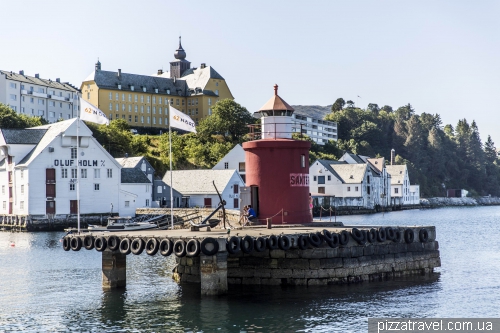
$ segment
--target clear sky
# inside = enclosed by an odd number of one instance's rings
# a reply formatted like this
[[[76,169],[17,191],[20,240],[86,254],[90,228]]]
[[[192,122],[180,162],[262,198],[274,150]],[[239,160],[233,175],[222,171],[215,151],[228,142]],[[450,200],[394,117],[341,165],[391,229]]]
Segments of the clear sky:
[[[450,123],[455,126],[459,119],[476,120],[483,140],[490,134],[500,148],[500,113],[498,109],[500,93],[500,1],[435,1],[386,1],[382,0],[364,1],[272,1],[225,1],[107,0],[65,1],[0,0],[0,8],[3,31],[1,35],[0,69],[16,71],[23,69],[28,76],[39,72],[41,77],[54,79],[58,77],[79,87],[82,80],[91,72],[98,57],[104,70],[141,74],[152,74],[161,68],[167,71],[181,34],[188,61],[196,68],[203,62],[214,67],[227,81],[236,101],[252,112],[260,108],[273,94],[273,84],[278,83],[280,96],[293,105],[329,105],[339,97],[352,100],[363,109],[371,102],[396,108],[410,102],[418,113],[440,113],[445,124]]]

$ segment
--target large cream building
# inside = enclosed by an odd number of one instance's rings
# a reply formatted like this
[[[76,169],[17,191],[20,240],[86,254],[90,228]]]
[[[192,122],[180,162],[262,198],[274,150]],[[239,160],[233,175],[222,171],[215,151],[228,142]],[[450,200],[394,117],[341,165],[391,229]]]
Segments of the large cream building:
[[[191,68],[191,63],[185,59],[186,55],[179,39],[179,46],[174,54],[175,60],[170,62],[170,72],[164,72],[160,70],[154,75],[143,75],[124,73],[119,68],[116,72],[102,70],[99,60],[95,65],[95,69],[81,84],[82,98],[88,101],[106,113],[110,120],[117,119],[125,119],[132,128],[155,128],[160,129],[168,127],[168,104],[187,114],[198,124],[199,120],[210,115],[213,107],[217,101],[228,98],[234,99],[224,78],[211,67],[203,63],[197,68]]]

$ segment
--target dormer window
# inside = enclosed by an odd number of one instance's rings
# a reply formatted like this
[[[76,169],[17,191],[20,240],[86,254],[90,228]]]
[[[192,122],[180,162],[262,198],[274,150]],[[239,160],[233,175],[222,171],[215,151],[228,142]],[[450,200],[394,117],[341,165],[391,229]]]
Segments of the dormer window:
[[[121,84],[118,84],[118,89],[121,90]]]
[[[130,86],[131,91],[134,91],[134,86],[132,86],[134,85]]]
[[[156,87],[155,89],[155,93],[158,93],[158,89]]]
[[[167,94],[171,95],[170,94],[170,89],[167,89]]]
[[[143,87],[143,92],[146,92],[146,87]]]

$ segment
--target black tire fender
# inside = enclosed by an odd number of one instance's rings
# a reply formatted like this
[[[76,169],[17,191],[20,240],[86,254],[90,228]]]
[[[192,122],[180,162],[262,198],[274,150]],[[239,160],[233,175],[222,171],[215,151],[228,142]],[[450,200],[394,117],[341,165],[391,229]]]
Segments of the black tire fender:
[[[182,257],[186,256],[186,243],[184,240],[180,239],[179,239],[175,241],[173,245],[173,253],[178,257]]]
[[[83,245],[86,250],[92,250],[94,247],[94,242],[95,240],[93,236],[91,235],[86,235],[83,240]]]
[[[385,228],[386,234],[386,239],[392,241],[394,240],[395,236],[395,232],[393,228],[391,227],[387,227]]]
[[[171,255],[173,251],[173,243],[170,239],[166,238],[165,238],[163,239],[162,239],[159,246],[159,250],[161,255],[166,257]]]
[[[219,250],[219,244],[218,240],[211,237],[207,237],[209,238],[205,238],[201,243],[201,251],[204,255],[211,256],[216,255]],[[207,245],[212,243],[213,247],[211,250],[209,250],[207,249]]]
[[[339,244],[343,246],[347,245],[349,243],[350,239],[350,236],[348,231],[344,230],[340,232],[339,239]]]
[[[247,235],[240,240],[240,247],[243,253],[248,254],[254,251],[254,241],[253,237]]]
[[[143,239],[139,237],[137,238],[136,238],[132,241],[130,246],[131,248],[131,252],[135,255],[140,255],[143,251],[145,247],[145,243]]]
[[[386,236],[386,232],[385,228],[381,227],[377,230],[377,238],[378,242],[385,242],[387,240]]]
[[[286,235],[281,235],[278,240],[278,245],[281,250],[286,251],[290,249],[291,245],[291,238]]]
[[[73,251],[79,251],[81,249],[82,245],[82,241],[80,237],[72,237],[70,240],[70,246]]]
[[[155,238],[149,238],[146,242],[145,246],[146,252],[148,255],[153,256],[158,252],[159,248],[159,243],[157,239]]]
[[[131,242],[129,238],[126,237],[122,239],[119,244],[119,252],[123,254],[127,255],[131,253]]]
[[[315,247],[319,247],[321,244],[321,238],[315,233],[310,233],[308,236],[308,241],[311,246]]]
[[[199,241],[196,239],[190,239],[186,244],[186,255],[189,257],[194,257],[198,256],[201,250]]]
[[[309,243],[308,239],[309,239],[308,235],[301,234],[298,238],[297,243],[299,249],[304,250],[308,248]]]
[[[327,243],[331,248],[335,248],[339,247],[340,242],[339,239],[339,234],[335,233],[333,233],[331,234],[332,238],[332,241],[327,241]]]
[[[414,239],[414,231],[411,229],[406,229],[404,233],[404,238],[406,243],[408,244],[413,243]]]
[[[257,252],[262,252],[265,250],[266,250],[267,245],[266,244],[266,239],[262,237],[257,237],[259,238],[254,239],[254,250]]]
[[[95,239],[94,243],[96,251],[101,252],[103,252],[107,247],[107,241],[105,237],[101,236]]]
[[[233,236],[228,240],[226,242],[226,250],[231,254],[235,254],[239,253],[241,249],[240,244],[241,241],[239,237]]]
[[[114,251],[118,250],[120,245],[120,240],[116,235],[112,235],[108,237],[107,243],[109,250]]]
[[[71,249],[70,242],[70,238],[71,237],[67,236],[63,238],[63,247],[64,251],[69,251]]]
[[[394,237],[393,242],[397,242],[395,243],[401,242],[402,237],[402,233],[401,230],[397,229],[393,229],[394,231]]]
[[[428,229],[422,228],[419,232],[419,238],[420,242],[425,243],[427,243],[429,239],[429,234],[427,230]]]
[[[278,249],[279,245],[278,244],[278,238],[276,235],[272,235],[268,237],[266,241],[268,249],[273,250]]]
[[[363,231],[358,229],[359,228],[352,228],[351,233],[352,238],[358,243],[358,244],[363,245],[366,243],[366,235]]]
[[[374,243],[376,241],[377,237],[377,231],[374,227],[367,232],[367,241],[370,243]]]

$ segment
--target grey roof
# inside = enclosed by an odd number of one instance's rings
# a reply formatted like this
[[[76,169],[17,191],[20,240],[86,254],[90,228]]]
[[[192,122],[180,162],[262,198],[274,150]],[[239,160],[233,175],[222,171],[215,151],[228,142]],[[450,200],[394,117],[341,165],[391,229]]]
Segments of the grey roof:
[[[346,162],[344,161],[325,160],[324,160],[319,160],[315,161],[321,163],[324,167],[336,177],[340,180],[343,181],[339,174],[330,166],[333,164],[346,164]]]
[[[0,135],[2,135],[4,139],[7,144],[38,144],[43,136],[48,131],[45,129],[0,129]]]
[[[165,191],[170,195],[170,186],[160,179],[154,179],[153,182],[155,187],[154,188],[156,189],[156,186],[165,186],[167,187]],[[175,197],[182,197],[182,193],[181,193],[174,189],[172,189],[173,195]],[[155,191],[154,193],[156,194],[156,190]]]
[[[365,157],[367,159],[368,157],[358,155],[351,153],[347,152],[348,155],[352,158],[358,163],[367,163],[365,162],[367,161],[362,158]]]
[[[133,157],[119,158],[115,158],[117,162],[125,168],[135,168],[144,157],[143,156],[139,156],[137,157]]]
[[[186,81],[181,79],[176,79],[175,81],[172,79],[159,76],[141,75],[125,73],[122,72],[119,78],[117,72],[99,70],[95,70],[86,78],[84,82],[89,81],[94,81],[99,88],[118,89],[118,84],[122,85],[120,90],[130,92],[133,85],[134,87],[134,91],[143,92],[143,87],[146,87],[146,92],[154,93],[157,88],[159,94],[167,95],[167,90],[171,90],[169,95],[178,96],[185,96],[187,92],[187,88]]]
[[[327,114],[331,113],[331,105],[326,106],[312,105],[292,105],[295,111],[293,112],[296,114],[304,116],[307,116],[318,119],[324,119]]]
[[[215,181],[216,186],[221,193],[225,189],[233,175],[236,173],[241,183],[244,183],[236,170],[226,169],[228,170],[183,170],[173,171],[173,188],[185,195],[204,194],[217,194],[211,181]],[[167,171],[162,180],[168,185],[170,184],[170,171]]]
[[[391,175],[391,185],[403,185],[404,177],[406,172],[407,166],[405,165],[387,165],[386,168],[387,172]]]
[[[151,184],[151,182],[147,177],[140,169],[134,168],[122,168],[121,171],[121,183],[124,184],[130,184],[134,183],[141,184]]]
[[[181,79],[185,80],[189,87],[189,88],[193,89],[198,87],[204,89],[210,78],[211,79],[217,79],[224,80],[224,78],[210,66],[206,66],[205,68],[191,68],[187,70],[182,74]]]
[[[30,84],[34,84],[44,86],[51,88],[59,89],[64,90],[75,92],[79,92],[80,90],[68,82],[59,82],[50,80],[38,78],[9,71],[0,70],[0,73],[6,76],[7,79],[13,80]]]
[[[363,180],[367,169],[366,164],[332,164],[331,166],[341,178],[343,181],[343,183],[350,184],[360,184]]]

